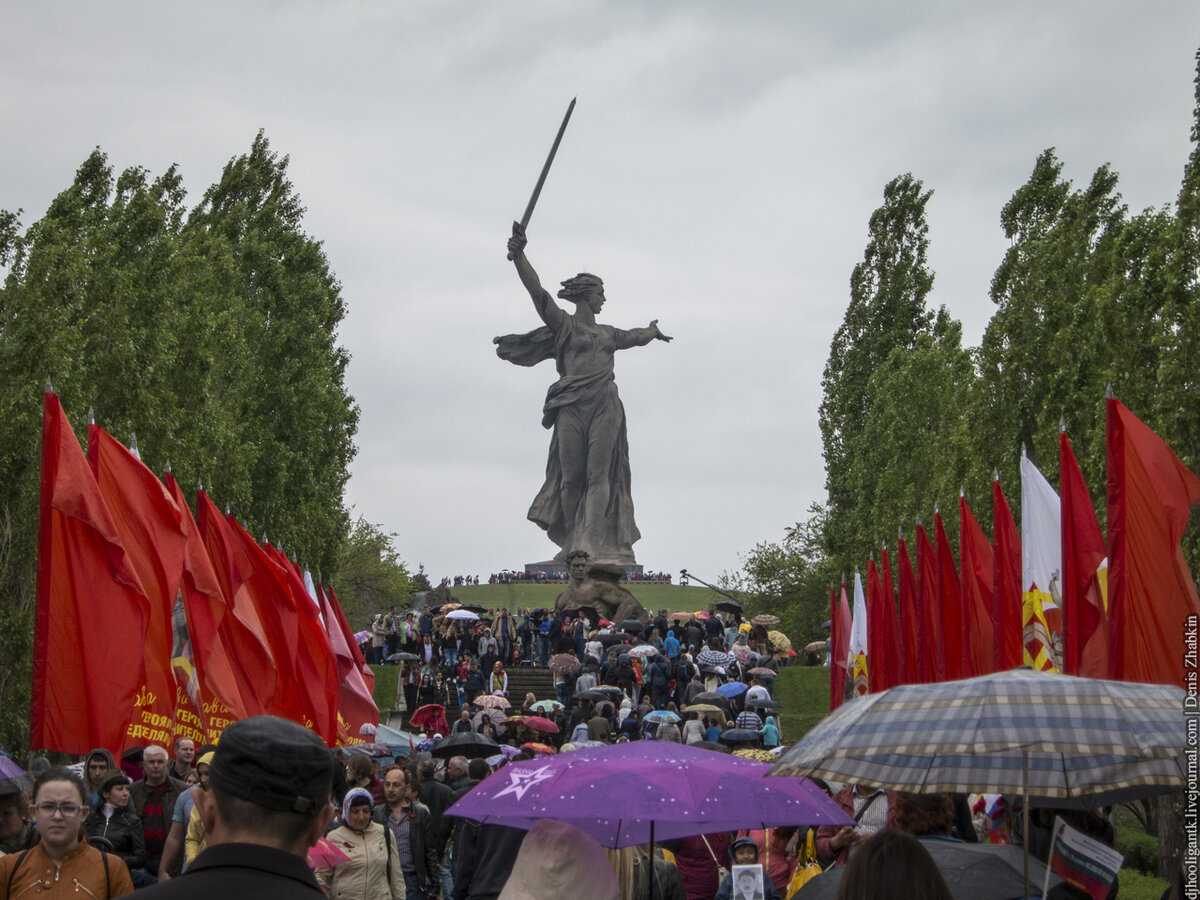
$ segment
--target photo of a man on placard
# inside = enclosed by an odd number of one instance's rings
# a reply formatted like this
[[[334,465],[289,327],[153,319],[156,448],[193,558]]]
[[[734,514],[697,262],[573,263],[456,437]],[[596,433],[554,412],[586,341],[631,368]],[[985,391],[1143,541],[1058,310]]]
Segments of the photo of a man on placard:
[[[734,900],[765,900],[763,868],[759,865],[752,864],[740,866],[734,865],[731,870],[734,889],[733,894]]]

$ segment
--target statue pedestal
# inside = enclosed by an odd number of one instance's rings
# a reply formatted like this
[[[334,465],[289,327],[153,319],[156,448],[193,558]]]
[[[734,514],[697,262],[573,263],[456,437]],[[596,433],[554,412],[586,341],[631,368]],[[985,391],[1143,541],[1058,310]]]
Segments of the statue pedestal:
[[[524,566],[524,571],[529,580],[534,580],[539,572],[550,576],[567,575],[567,566],[565,562],[556,560],[548,560],[541,562],[529,563]],[[640,577],[643,573],[643,566],[639,564],[615,564],[623,570],[624,578],[628,580],[635,575]]]

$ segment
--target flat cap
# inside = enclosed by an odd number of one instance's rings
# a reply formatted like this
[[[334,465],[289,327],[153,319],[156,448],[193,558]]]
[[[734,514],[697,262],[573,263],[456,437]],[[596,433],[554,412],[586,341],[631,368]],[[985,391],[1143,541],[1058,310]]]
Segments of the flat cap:
[[[334,764],[333,756],[316,734],[293,722],[272,716],[256,716],[232,724],[223,731],[211,765],[210,782],[215,788],[260,807],[314,816],[329,802]]]

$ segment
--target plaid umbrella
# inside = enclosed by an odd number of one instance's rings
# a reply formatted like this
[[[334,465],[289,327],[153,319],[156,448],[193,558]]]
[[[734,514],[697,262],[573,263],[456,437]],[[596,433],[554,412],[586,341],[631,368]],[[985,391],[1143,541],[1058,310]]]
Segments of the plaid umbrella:
[[[868,786],[920,792],[976,792],[1022,793],[1056,801],[1056,805],[1104,805],[1185,785],[1183,691],[1175,686],[1108,681],[1017,669],[987,676],[937,684],[905,685],[853,700],[827,717],[782,756],[772,775],[811,775]]]
[[[706,649],[699,652],[695,659],[696,664],[703,667],[716,666],[727,666],[733,658],[724,652],[710,649]]]
[[[780,619],[776,616],[769,614],[761,614],[755,616],[750,620],[752,624],[765,626],[772,625],[777,625],[780,623]]]

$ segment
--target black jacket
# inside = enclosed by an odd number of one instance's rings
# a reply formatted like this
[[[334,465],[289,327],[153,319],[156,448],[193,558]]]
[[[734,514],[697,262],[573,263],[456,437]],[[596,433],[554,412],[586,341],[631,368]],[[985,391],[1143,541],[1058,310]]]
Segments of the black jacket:
[[[256,900],[327,900],[304,857],[263,845],[236,843],[227,843],[208,848],[198,855],[184,874],[138,892],[138,900],[211,900],[215,898],[252,897]]]
[[[116,810],[110,818],[106,819],[102,812],[94,811],[86,819],[85,828],[88,838],[103,837],[112,845],[112,852],[124,861],[129,870],[141,869],[145,866],[146,858],[141,819],[126,808],[121,810]]]
[[[508,880],[527,831],[507,826],[490,824],[484,825],[463,818],[456,839],[454,853],[454,884],[452,900],[491,900],[498,897]],[[582,897],[585,886],[580,886]]]
[[[409,834],[410,848],[417,877],[422,885],[427,884],[427,878],[436,877],[438,867],[438,859],[434,836],[431,832],[431,814],[429,809],[424,803],[416,802],[411,805]],[[372,807],[372,820],[388,828],[389,807],[385,802]]]

